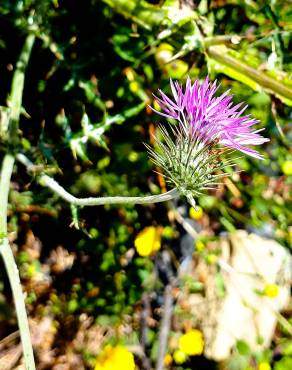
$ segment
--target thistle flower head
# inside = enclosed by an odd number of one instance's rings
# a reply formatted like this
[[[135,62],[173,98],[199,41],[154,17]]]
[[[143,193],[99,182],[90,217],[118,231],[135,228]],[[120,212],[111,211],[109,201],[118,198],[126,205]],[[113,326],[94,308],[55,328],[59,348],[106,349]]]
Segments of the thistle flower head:
[[[163,142],[156,138],[159,151],[157,153],[148,147],[152,160],[165,172],[164,176],[184,195],[192,202],[193,198],[201,194],[203,190],[213,188],[219,178],[227,175],[221,172],[228,165],[233,164],[232,160],[223,161],[223,153],[237,150],[245,154],[260,159],[264,159],[258,152],[246,145],[260,145],[269,140],[263,137],[258,133],[263,129],[255,130],[251,128],[259,121],[243,113],[247,107],[240,103],[234,106],[228,90],[220,96],[214,96],[219,87],[216,82],[210,83],[208,77],[200,84],[197,79],[193,84],[189,77],[184,88],[176,81],[169,80],[173,97],[169,97],[160,90],[161,98],[155,97],[162,111],[153,110],[160,115],[177,120],[177,125],[170,125],[168,130],[160,124],[160,131],[163,138]]]

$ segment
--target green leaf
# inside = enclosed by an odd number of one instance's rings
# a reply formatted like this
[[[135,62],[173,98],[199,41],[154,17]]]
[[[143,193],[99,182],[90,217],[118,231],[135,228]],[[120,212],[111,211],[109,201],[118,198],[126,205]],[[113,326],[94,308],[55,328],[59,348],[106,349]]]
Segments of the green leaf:
[[[213,67],[216,72],[224,73],[232,78],[241,82],[250,87],[256,91],[260,91],[263,89],[276,96],[289,106],[292,106],[292,88],[291,83],[284,76],[281,81],[276,78],[278,76],[273,76],[270,74],[259,71],[259,62],[253,60],[250,66],[240,55],[240,54],[224,46],[213,46],[208,48],[207,53],[209,57],[208,61],[209,67]],[[257,65],[254,65],[255,61]]]
[[[274,369],[275,370],[287,370],[292,369],[292,357],[283,357],[280,361],[275,364]]]
[[[106,109],[105,104],[99,96],[98,97],[97,89],[96,85],[91,81],[90,80],[88,81],[80,81],[79,83],[79,87],[84,90],[86,98],[87,98],[88,102],[92,104],[96,107],[103,111],[107,110]]]
[[[70,147],[72,151],[74,157],[76,158],[79,156],[82,160],[86,161],[89,160],[89,159],[86,154],[86,147],[85,143],[87,142],[87,138],[85,137],[80,137],[82,138],[71,139],[70,142]]]
[[[243,340],[238,340],[236,343],[236,347],[238,351],[240,354],[241,355],[245,356],[249,354],[250,354],[250,348],[247,342]]]
[[[216,273],[215,278],[216,293],[219,298],[224,298],[224,297],[226,293],[225,285],[223,277],[224,276],[220,273]]]
[[[226,218],[224,217],[220,217],[219,219],[221,224],[223,225],[228,232],[235,232],[236,230],[236,229],[232,223]]]

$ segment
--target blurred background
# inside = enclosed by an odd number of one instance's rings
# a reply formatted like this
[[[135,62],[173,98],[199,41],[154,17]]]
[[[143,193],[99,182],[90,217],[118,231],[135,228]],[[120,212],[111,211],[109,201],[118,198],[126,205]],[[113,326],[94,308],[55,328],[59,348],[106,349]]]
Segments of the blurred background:
[[[133,358],[137,369],[173,369],[292,370],[292,305],[290,296],[291,274],[292,217],[291,196],[292,172],[292,103],[291,58],[292,1],[192,0],[86,0],[0,0],[0,97],[1,113],[5,108],[14,70],[26,37],[31,31],[37,35],[26,74],[20,125],[21,139],[19,150],[37,165],[37,171],[49,174],[74,195],[80,197],[90,196],[159,194],[169,188],[149,159],[144,143],[154,146],[153,136],[159,123],[168,121],[154,114],[147,106],[154,104],[152,95],[160,88],[169,94],[169,77],[183,84],[189,75],[193,80],[208,77],[221,83],[219,94],[229,89],[236,103],[245,101],[249,106],[247,111],[260,121],[259,126],[271,141],[259,149],[266,159],[261,161],[245,156],[237,159],[236,171],[226,168],[232,175],[224,179],[216,191],[211,191],[198,199],[198,206],[192,209],[185,199],[145,206],[124,205],[75,208],[38,184],[36,174],[30,175],[20,163],[16,166],[11,185],[9,213],[9,236],[21,274],[38,369],[71,370],[75,369],[134,370]],[[2,260],[0,274],[0,369],[23,369],[21,348],[11,292]],[[1,159],[6,149],[1,143],[0,153]]]

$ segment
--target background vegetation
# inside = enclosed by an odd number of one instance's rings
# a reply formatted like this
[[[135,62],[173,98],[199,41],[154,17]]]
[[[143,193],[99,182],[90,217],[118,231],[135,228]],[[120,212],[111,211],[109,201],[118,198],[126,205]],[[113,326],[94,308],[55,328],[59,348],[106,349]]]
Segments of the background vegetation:
[[[32,177],[21,164],[17,164],[11,185],[9,216],[9,231],[22,279],[39,369],[94,369],[97,354],[106,343],[122,343],[132,348],[137,366],[148,368],[155,365],[161,309],[166,286],[186,259],[193,256],[214,261],[214,252],[205,247],[203,255],[195,246],[198,240],[192,242],[192,250],[186,250],[182,241],[186,234],[176,217],[178,208],[184,218],[191,218],[195,229],[205,235],[199,240],[205,246],[225,232],[244,229],[278,241],[289,250],[292,241],[291,187],[292,180],[291,121],[292,92],[291,73],[292,69],[291,48],[292,10],[290,1],[192,0],[171,1],[99,0],[78,1],[60,0],[2,0],[0,6],[0,104],[4,115],[15,65],[27,34],[33,32],[37,36],[26,74],[22,113],[20,124],[21,138],[19,149],[37,165]],[[218,79],[221,83],[220,92],[230,88],[236,102],[244,100],[249,104],[249,112],[259,119],[265,135],[272,140],[260,150],[265,156],[264,162],[245,157],[238,160],[239,169],[245,170],[226,181],[216,190],[199,199],[199,209],[191,211],[185,200],[146,206],[108,206],[80,208],[72,207],[37,182],[37,176],[42,171],[51,175],[75,196],[139,195],[150,193],[157,194],[166,190],[166,184],[150,162],[143,143],[153,144],[152,136],[159,121],[146,105],[153,103],[152,93],[160,88],[167,92],[170,77],[184,82],[188,74],[194,78]],[[257,355],[246,346],[235,348],[233,356],[234,363],[216,364],[199,356],[191,357],[181,365],[173,361],[169,369],[205,369],[210,368],[257,369],[261,360],[278,370],[292,369],[292,343],[286,330],[279,324],[270,349]],[[10,290],[4,268],[0,267],[0,321],[0,350],[18,349],[17,326]],[[160,249],[144,257],[136,251],[135,243],[138,233],[153,225]],[[145,306],[149,308],[147,336],[143,317]],[[284,316],[292,326],[291,304]],[[172,330],[176,333],[184,332],[184,325],[177,324]],[[202,282],[192,281],[192,290],[201,289]],[[6,152],[7,144],[2,136],[1,157]],[[9,356],[11,369],[19,366]],[[186,282],[179,281],[175,289],[180,289]],[[145,352],[149,364],[140,352],[141,345]]]

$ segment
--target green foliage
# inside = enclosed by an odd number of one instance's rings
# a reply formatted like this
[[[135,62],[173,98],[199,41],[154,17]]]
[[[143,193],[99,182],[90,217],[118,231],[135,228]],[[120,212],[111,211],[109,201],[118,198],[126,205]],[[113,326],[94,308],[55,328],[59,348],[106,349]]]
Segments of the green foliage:
[[[220,92],[230,89],[236,101],[246,101],[249,105],[248,111],[260,120],[259,128],[265,128],[265,135],[272,140],[261,149],[266,159],[262,162],[246,157],[235,159],[238,173],[232,174],[220,191],[206,193],[197,201],[204,211],[204,220],[197,223],[206,229],[206,235],[218,235],[222,232],[244,228],[270,238],[274,238],[287,248],[292,246],[292,211],[289,205],[292,180],[290,143],[292,138],[291,105],[292,100],[291,22],[291,7],[286,1],[200,1],[191,9],[182,1],[184,12],[177,1],[93,0],[88,1],[34,0],[2,0],[0,6],[0,68],[1,80],[0,103],[0,143],[1,157],[11,147],[5,134],[9,113],[6,102],[13,70],[25,36],[30,32],[35,33],[37,40],[26,76],[18,151],[25,153],[35,164],[33,175],[28,175],[19,163],[14,174],[10,196],[10,231],[18,248],[18,261],[32,318],[38,320],[46,315],[54,318],[56,357],[61,356],[72,343],[85,314],[113,336],[122,337],[119,331],[120,325],[131,326],[134,339],[139,336],[141,301],[144,292],[154,295],[152,327],[147,334],[147,352],[154,359],[158,344],[158,315],[162,300],[163,279],[155,274],[160,257],[139,258],[134,248],[134,240],[138,232],[148,225],[164,226],[162,249],[170,252],[173,259],[171,267],[180,265],[180,256],[175,253],[183,232],[174,220],[169,204],[158,204],[147,207],[135,206],[110,206],[94,208],[71,208],[54,194],[38,185],[36,179],[41,171],[52,175],[76,196],[138,195],[164,191],[165,184],[148,158],[143,142],[152,147],[158,121],[146,105],[154,103],[152,93],[169,85],[169,77],[184,81],[188,74],[193,78],[217,78],[221,83]],[[259,361],[245,341],[239,339],[228,369],[256,369]],[[280,354],[284,357],[275,360],[274,370],[291,369],[291,351],[288,345]],[[192,295],[204,291],[203,282],[186,279],[183,283]],[[77,352],[84,353],[84,366],[92,367],[94,353],[80,345]],[[220,272],[216,276],[216,291],[222,298],[226,293]],[[276,349],[281,338],[287,335],[282,328],[276,335],[270,350]],[[12,332],[15,325],[6,319],[4,332]],[[216,253],[202,254],[210,264]],[[4,291],[3,302],[9,307],[9,292]],[[179,368],[188,369],[187,363]]]

